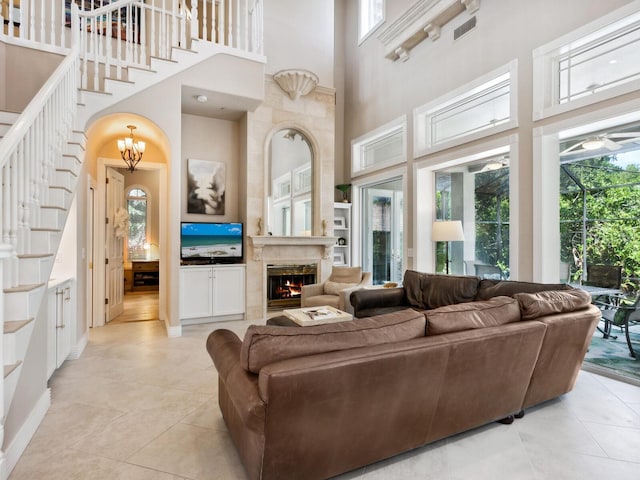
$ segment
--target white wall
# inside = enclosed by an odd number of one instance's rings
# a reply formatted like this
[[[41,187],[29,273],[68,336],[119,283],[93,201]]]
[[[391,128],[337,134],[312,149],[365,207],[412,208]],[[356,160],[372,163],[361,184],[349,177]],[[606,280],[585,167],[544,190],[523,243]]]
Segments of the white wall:
[[[320,85],[327,87],[334,87],[334,6],[332,0],[264,0],[264,36],[265,54],[268,58],[267,73],[272,74],[284,69],[307,69],[318,75]]]
[[[343,145],[346,171],[351,158],[350,141],[404,114],[409,119],[407,131],[409,166],[413,165],[413,109],[468,83],[477,78],[515,59],[518,61],[518,128],[508,133],[518,133],[519,174],[516,180],[520,197],[518,244],[520,253],[517,270],[521,279],[531,279],[533,274],[532,189],[532,129],[543,122],[532,122],[532,50],[629,2],[628,0],[566,0],[559,2],[552,0],[512,0],[508,2],[483,1],[477,14],[477,28],[454,42],[452,30],[470,18],[466,11],[443,27],[440,38],[435,41],[427,39],[410,51],[410,58],[407,62],[386,60],[378,30],[361,45],[357,44],[357,1],[345,2],[345,87],[345,140]],[[416,0],[387,0],[387,23],[382,25],[382,30],[400,14],[413,4]],[[405,203],[412,219],[415,195],[410,186]],[[413,248],[413,222],[409,222],[405,234],[409,240],[408,248]],[[413,170],[409,168],[409,186],[413,185]],[[428,160],[430,155],[419,160]]]

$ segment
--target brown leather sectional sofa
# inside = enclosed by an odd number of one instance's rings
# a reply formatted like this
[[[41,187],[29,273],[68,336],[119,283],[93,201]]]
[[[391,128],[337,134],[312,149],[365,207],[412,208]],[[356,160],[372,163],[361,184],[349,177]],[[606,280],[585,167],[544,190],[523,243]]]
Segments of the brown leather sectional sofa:
[[[243,341],[229,330],[216,330],[208,337],[207,348],[219,373],[219,405],[250,479],[324,479],[343,473],[446,437],[511,415],[529,407],[571,391],[600,314],[585,292],[564,287],[515,282],[484,284],[476,277],[443,277],[408,271],[402,297],[415,305],[347,322],[307,327],[250,326]],[[373,290],[363,290],[362,296],[381,294]],[[378,308],[388,308],[378,302]]]

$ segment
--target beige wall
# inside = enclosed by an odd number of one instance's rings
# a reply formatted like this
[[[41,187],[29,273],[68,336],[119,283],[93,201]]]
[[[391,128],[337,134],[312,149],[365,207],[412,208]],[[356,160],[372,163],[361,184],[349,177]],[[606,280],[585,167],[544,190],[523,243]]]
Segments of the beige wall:
[[[240,138],[240,127],[238,122],[182,114],[182,180],[181,217],[182,221],[239,221],[238,196],[239,189],[240,143],[247,140]],[[189,158],[211,161],[223,162],[225,166],[225,215],[211,215],[187,214],[187,166]]]
[[[402,115],[407,115],[408,170],[408,194],[404,203],[409,210],[405,234],[409,241],[408,248],[414,248],[413,209],[415,198],[413,191],[413,109],[445,94],[515,59],[518,61],[518,128],[508,133],[518,133],[519,176],[516,180],[520,196],[520,208],[518,214],[520,229],[516,237],[520,253],[517,268],[519,279],[532,280],[533,270],[532,144],[532,129],[546,122],[532,122],[532,50],[628,3],[628,0],[567,0],[560,2],[553,0],[515,0],[507,2],[480,2],[480,9],[477,13],[477,28],[454,42],[452,30],[470,17],[466,12],[441,28],[441,37],[435,41],[425,40],[411,51],[407,62],[389,60],[384,57],[383,44],[377,37],[380,31],[372,35],[361,46],[357,44],[357,2],[344,2],[345,14],[345,59],[348,66],[345,70],[345,112],[344,171],[349,172],[351,158],[350,145],[352,140]],[[388,23],[414,4],[414,0],[399,0],[387,3]],[[437,155],[430,155],[415,160],[429,160]],[[438,154],[456,152],[462,147]],[[413,267],[410,257],[407,268]]]
[[[5,110],[17,112],[21,112],[28,104],[62,60],[62,56],[54,54],[17,46],[5,45],[4,61],[5,73],[2,77],[5,91],[3,102],[0,94],[0,110]],[[2,62],[2,54],[0,54],[0,62]]]
[[[273,74],[282,69],[300,68],[309,70],[318,75],[320,84],[327,87],[334,87],[334,2],[327,0],[264,0],[264,51],[268,61],[266,73]]]

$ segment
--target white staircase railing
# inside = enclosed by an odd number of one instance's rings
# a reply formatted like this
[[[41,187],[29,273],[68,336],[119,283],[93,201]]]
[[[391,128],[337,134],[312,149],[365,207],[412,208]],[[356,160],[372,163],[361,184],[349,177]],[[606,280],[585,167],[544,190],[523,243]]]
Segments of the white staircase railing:
[[[29,252],[30,246],[30,231],[32,227],[38,227],[40,207],[47,199],[49,183],[55,169],[57,159],[61,157],[65,144],[71,133],[73,121],[77,106],[78,70],[79,65],[78,36],[78,15],[72,15],[76,27],[72,31],[75,38],[69,54],[57,68],[47,82],[34,97],[15,123],[0,142],[0,177],[2,184],[0,199],[0,216],[1,242],[12,246],[11,256],[5,269],[5,287],[14,287],[18,285],[17,255]],[[77,7],[73,6],[73,10],[77,12]]]
[[[87,2],[77,0],[79,4],[80,26],[81,88],[100,91],[104,89],[101,82],[104,77],[127,81],[126,69],[130,67],[149,69],[151,57],[169,59],[173,48],[190,49],[192,38],[226,47],[262,55],[263,51],[263,21],[262,0],[220,0],[213,2],[202,2],[202,8],[198,9],[198,0],[95,0],[90,4],[96,7],[84,11]],[[5,40],[19,44],[40,44],[44,49],[62,52],[70,47],[71,32],[78,31],[75,27],[69,31],[70,22],[69,1],[61,0],[5,0],[8,4],[8,22],[2,35]]]

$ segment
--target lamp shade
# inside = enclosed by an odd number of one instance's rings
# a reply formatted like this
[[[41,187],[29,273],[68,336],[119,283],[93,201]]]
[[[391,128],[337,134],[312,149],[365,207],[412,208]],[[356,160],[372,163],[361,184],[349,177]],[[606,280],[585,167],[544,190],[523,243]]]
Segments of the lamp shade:
[[[464,241],[464,235],[461,221],[457,220],[452,221],[437,221],[433,222],[432,231],[432,241],[436,242],[440,241],[444,242],[455,241]]]

